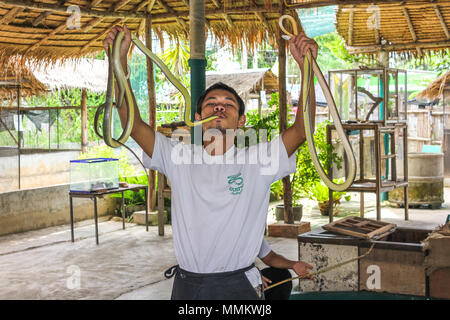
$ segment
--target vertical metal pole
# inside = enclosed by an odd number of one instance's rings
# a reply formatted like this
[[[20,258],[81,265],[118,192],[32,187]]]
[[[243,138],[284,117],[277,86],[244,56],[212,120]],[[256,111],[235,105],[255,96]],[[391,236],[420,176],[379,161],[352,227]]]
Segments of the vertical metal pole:
[[[74,242],[74,229],[73,212],[73,200],[71,195],[69,195],[70,203],[70,214],[71,230],[71,241]]]
[[[122,191],[121,194],[121,213],[122,217],[123,229],[125,229],[125,214],[124,197],[124,191]]]
[[[329,188],[329,199],[328,203],[329,205],[328,207],[329,223],[333,222],[333,190]],[[326,134],[327,144],[331,146],[332,144],[332,138],[331,140],[332,132],[332,127],[329,125],[327,125],[326,130]],[[333,165],[331,162],[328,168],[328,176],[331,181],[332,181],[333,173],[332,171]]]
[[[59,117],[60,109],[57,109],[57,119],[56,117],[57,125],[57,134],[56,132],[57,140],[57,149],[59,149]]]
[[[148,187],[145,187],[144,191],[145,193],[145,199],[146,207],[145,205],[146,211],[145,221],[146,225],[146,231],[148,231],[148,198],[149,200],[148,195]]]
[[[377,125],[375,125],[374,137],[375,139],[375,156],[376,180],[375,185],[376,183],[376,216],[378,221],[381,220],[381,212],[380,201],[381,201],[380,197],[381,181],[382,177],[381,176],[381,162],[378,160],[381,159],[380,153],[381,149],[380,142],[380,134],[378,129],[379,129]]]
[[[21,187],[21,169],[20,171],[21,165],[21,147],[22,139],[20,121],[20,97],[21,93],[20,90],[20,86],[17,86],[17,107],[18,123],[18,127],[17,125],[18,131],[18,188],[20,191]]]
[[[190,25],[190,55],[189,64],[191,71],[191,120],[195,120],[196,106],[198,99],[205,89],[206,83],[205,71],[207,63],[205,57],[205,0],[192,0],[189,2],[190,6],[190,13],[189,17]],[[196,126],[191,128],[191,143],[200,144],[202,143],[202,126]]]
[[[99,244],[98,235],[98,222],[97,205],[97,198],[98,197],[94,196],[94,214],[95,226],[96,242],[97,246]]]
[[[49,130],[48,133],[48,149],[50,152],[51,146],[51,133],[50,135],[51,127],[51,110],[49,107],[48,112],[48,117],[49,115],[48,122],[49,125],[48,130]]]
[[[408,137],[408,133],[407,124],[404,124],[403,137],[403,141],[404,147],[403,145],[404,151],[404,181],[408,182]],[[404,187],[404,198],[405,220],[409,220],[409,214],[408,210],[409,206],[408,199],[408,185]]]

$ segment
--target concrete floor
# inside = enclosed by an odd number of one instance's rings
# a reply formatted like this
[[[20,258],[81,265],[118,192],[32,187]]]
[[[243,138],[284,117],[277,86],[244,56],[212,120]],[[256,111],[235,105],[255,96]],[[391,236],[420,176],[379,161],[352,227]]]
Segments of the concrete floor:
[[[66,225],[0,237],[0,299],[159,299],[164,300],[170,298],[172,280],[165,280],[163,273],[169,267],[176,264],[172,243],[172,230],[168,224],[165,228],[165,237],[160,237],[157,233],[157,227],[150,227],[147,233],[144,226],[127,223],[126,229],[122,231],[122,223],[105,217],[99,222],[100,245],[95,245],[95,231],[92,219],[75,224],[75,243],[70,242],[70,226]],[[409,209],[410,221],[404,221],[403,213],[405,209],[382,206],[382,221],[395,223],[399,226],[406,226],[432,229],[445,222],[447,216],[450,212],[450,188],[445,188],[445,202],[442,208],[437,210],[423,209]],[[296,239],[266,237],[274,250],[292,260],[296,260],[298,256]],[[328,217],[322,217],[313,202],[305,199],[302,221],[309,221],[313,229],[328,222]],[[339,209],[345,214],[352,212],[359,213],[359,195],[355,194],[350,202],[343,202]],[[374,195],[366,193],[365,202],[366,206],[365,217],[375,219],[375,204]],[[268,224],[274,221],[273,208],[275,204],[269,206]],[[261,268],[265,265],[257,260],[256,265]]]

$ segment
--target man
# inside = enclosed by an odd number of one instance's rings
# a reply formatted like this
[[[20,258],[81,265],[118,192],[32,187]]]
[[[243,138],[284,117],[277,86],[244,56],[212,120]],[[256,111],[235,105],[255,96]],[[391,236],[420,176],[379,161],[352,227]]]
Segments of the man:
[[[269,200],[270,184],[294,172],[296,167],[295,151],[305,140],[302,112],[298,115],[294,124],[279,137],[244,149],[236,149],[233,138],[236,130],[245,124],[245,105],[234,89],[220,83],[207,89],[197,103],[196,121],[215,115],[216,119],[203,123],[204,145],[186,144],[168,139],[143,122],[137,109],[135,112],[134,126],[131,135],[144,151],[144,161],[148,167],[166,175],[171,182],[172,192],[172,223],[175,254],[178,262],[172,293],[172,299],[261,299],[264,295],[258,294],[257,289],[262,283],[260,273],[253,263],[259,252],[264,232]],[[302,69],[304,54],[310,49],[317,56],[317,44],[302,34],[290,40],[291,52]],[[126,71],[127,57],[131,39],[128,27],[115,26],[108,34],[103,42],[105,49],[112,44],[118,31],[126,31],[120,50],[122,65]],[[123,106],[118,111],[123,127],[126,121],[126,112]],[[259,156],[257,162],[247,160]]]

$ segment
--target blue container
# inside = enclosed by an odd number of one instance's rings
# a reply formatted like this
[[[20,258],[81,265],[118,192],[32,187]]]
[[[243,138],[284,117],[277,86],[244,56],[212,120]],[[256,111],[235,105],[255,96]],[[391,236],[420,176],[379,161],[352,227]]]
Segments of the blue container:
[[[119,187],[119,166],[118,159],[110,158],[90,158],[92,159],[72,160],[70,162],[70,192],[81,192],[88,193],[103,190],[115,189]]]

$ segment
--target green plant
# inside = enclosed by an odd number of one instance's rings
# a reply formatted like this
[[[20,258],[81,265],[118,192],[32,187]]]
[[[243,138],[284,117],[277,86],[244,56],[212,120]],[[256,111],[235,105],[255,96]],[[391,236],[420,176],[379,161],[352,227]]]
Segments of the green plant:
[[[145,191],[146,190],[142,189],[137,192],[133,191],[125,191],[124,194],[124,203],[126,207],[138,205],[145,204]],[[127,182],[129,184],[137,184],[146,185],[148,184],[147,175],[145,174],[140,174],[142,175],[135,176],[123,177],[123,181]],[[112,194],[111,197],[120,198],[121,198],[121,194]]]
[[[276,200],[280,199],[283,193],[283,185],[281,180],[278,180],[271,184],[270,193],[274,196]]]
[[[297,160],[297,169],[292,178],[293,192],[293,198],[295,204],[301,198],[309,195],[310,190],[316,182],[320,182],[320,178],[315,168],[308,149],[308,142],[305,142],[299,149],[296,154]],[[319,161],[327,174],[328,168],[333,163],[339,170],[341,168],[343,159],[336,153],[333,145],[327,143],[326,134],[326,127],[330,122],[326,121],[317,125],[314,134],[314,141]]]
[[[309,199],[314,200],[320,203],[323,203],[329,201],[329,190],[327,186],[321,181],[318,181],[313,184],[309,190],[308,197]],[[343,196],[346,201],[350,201],[351,197],[351,195],[347,195],[347,193],[345,192],[333,192],[333,201],[338,202]],[[337,179],[332,180],[336,183],[341,183],[342,181],[338,179]]]
[[[136,174],[135,169],[129,162],[128,156],[125,148],[121,148],[120,153],[116,154],[113,148],[108,147],[107,145],[101,144],[102,145],[97,145],[90,148],[84,153],[80,153],[78,159],[101,158],[115,158],[119,159],[119,177],[120,181],[126,181],[126,178],[134,176]]]

